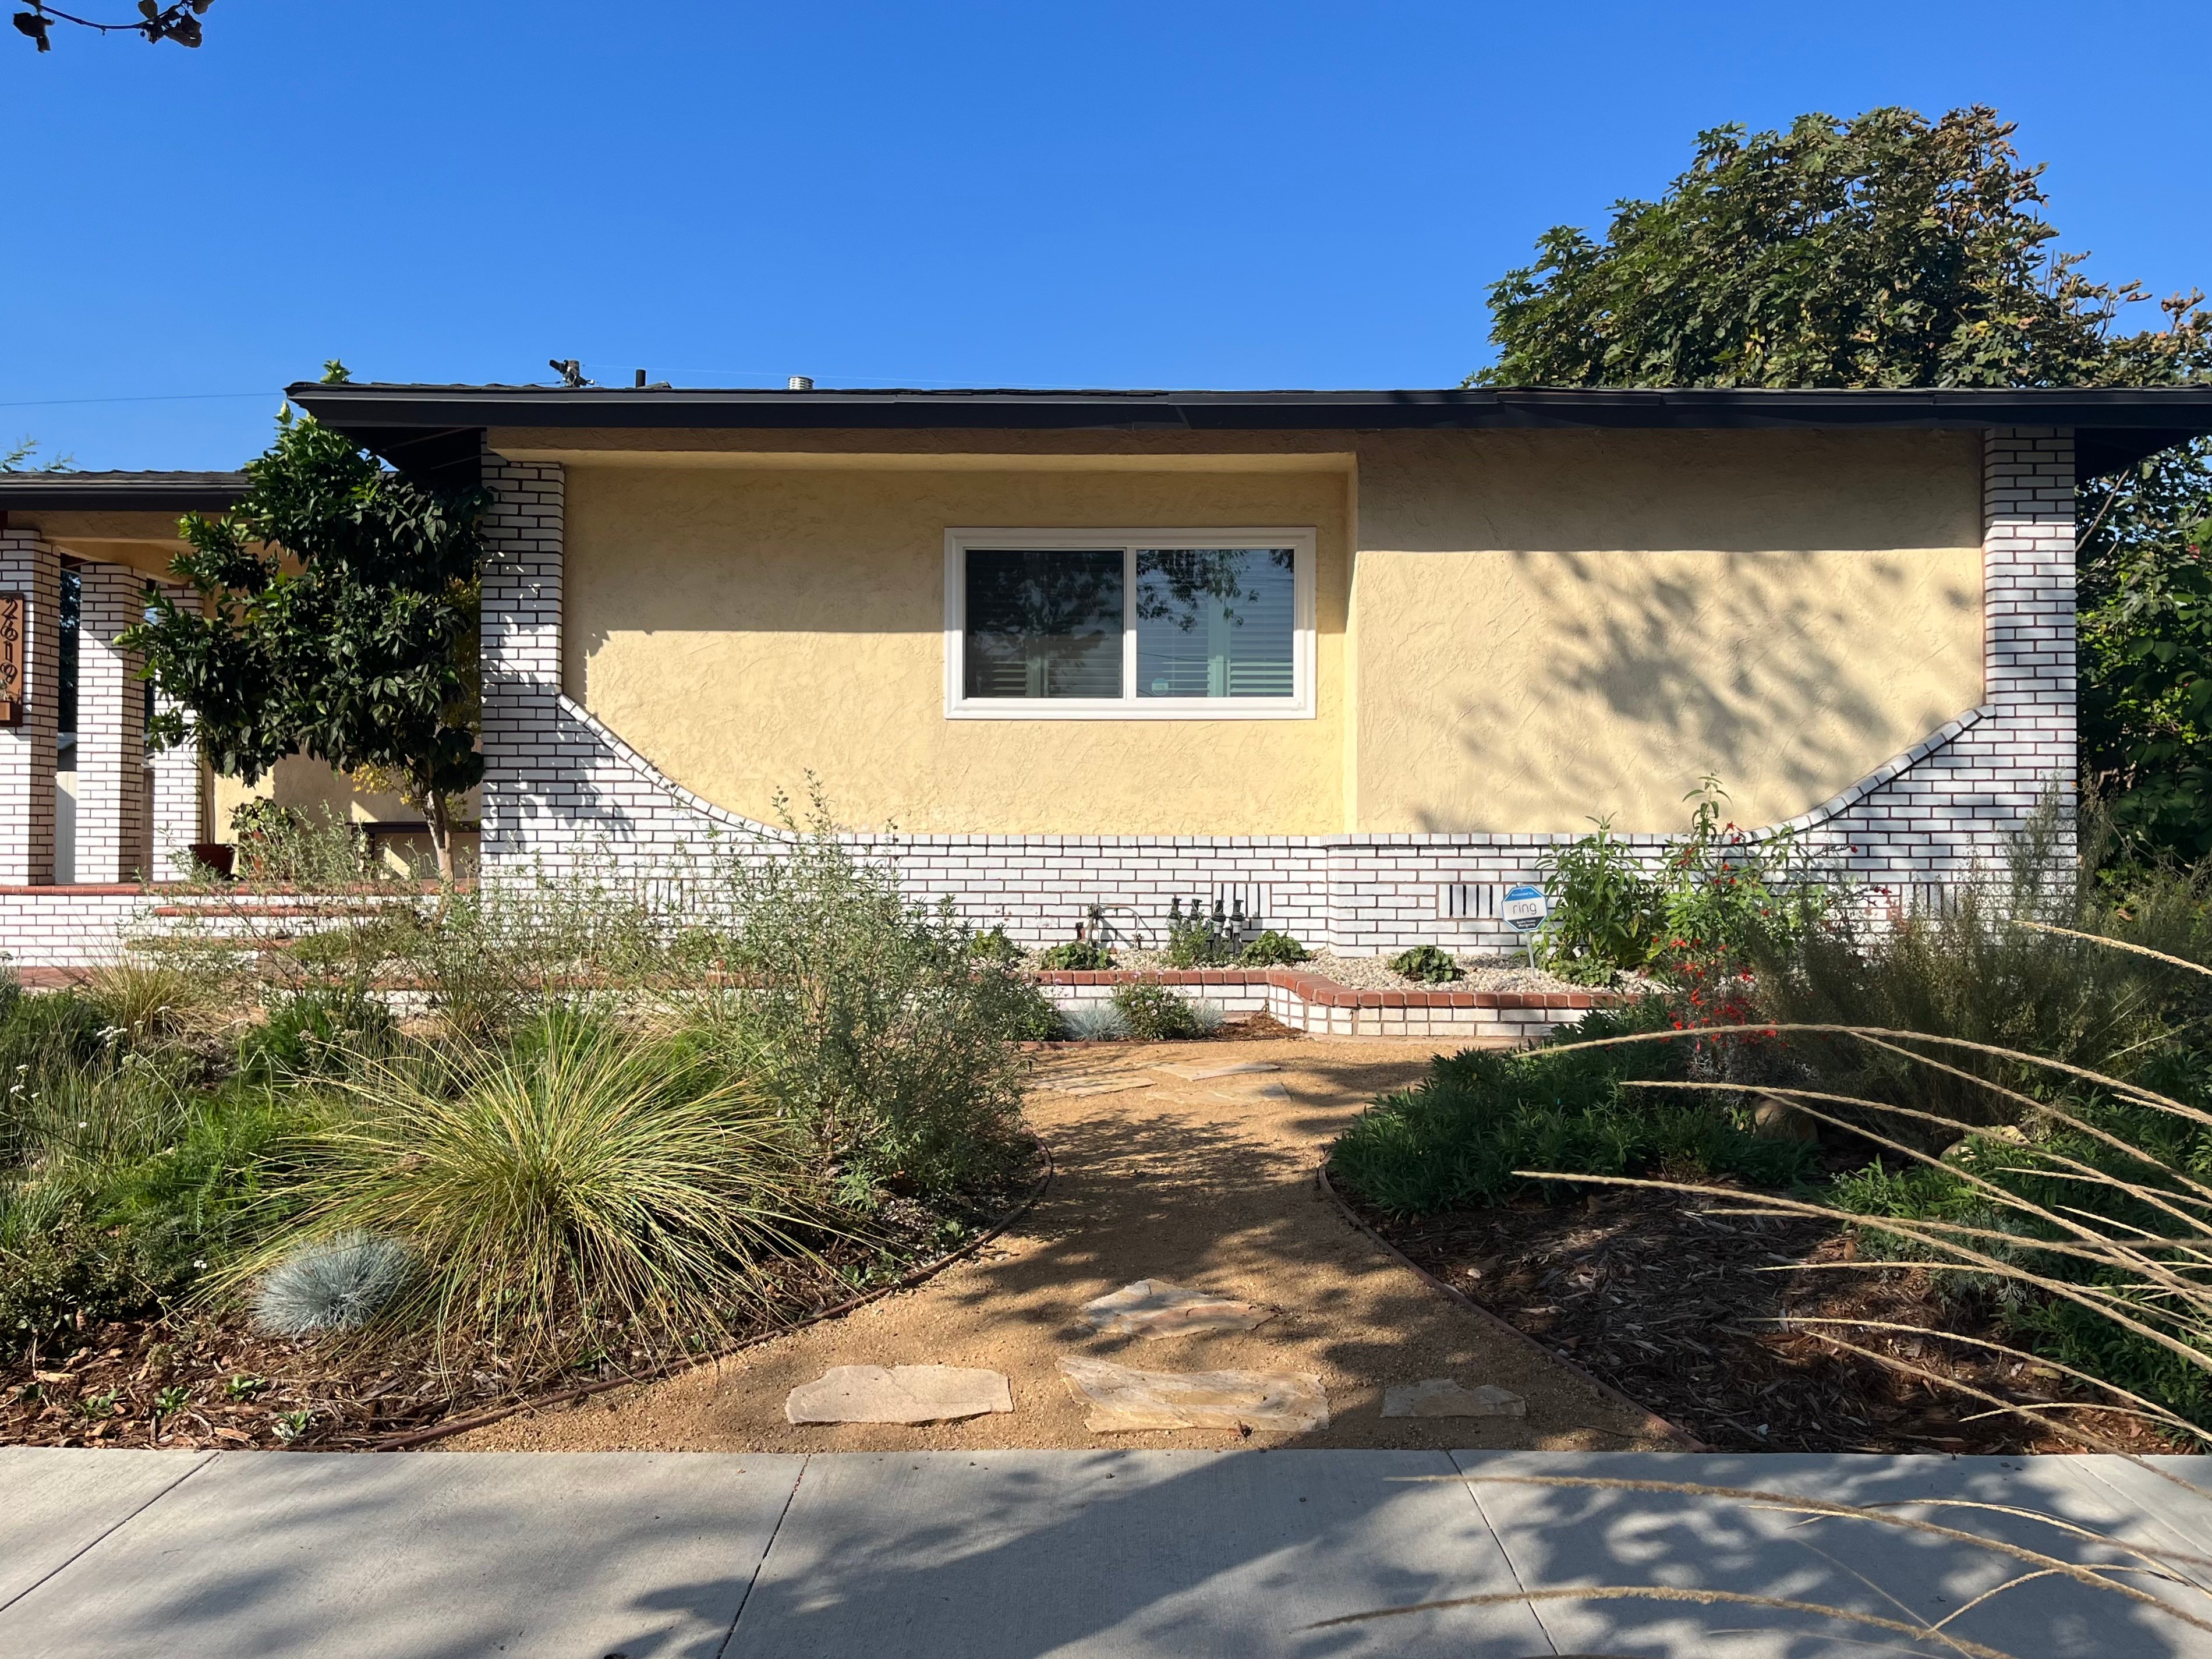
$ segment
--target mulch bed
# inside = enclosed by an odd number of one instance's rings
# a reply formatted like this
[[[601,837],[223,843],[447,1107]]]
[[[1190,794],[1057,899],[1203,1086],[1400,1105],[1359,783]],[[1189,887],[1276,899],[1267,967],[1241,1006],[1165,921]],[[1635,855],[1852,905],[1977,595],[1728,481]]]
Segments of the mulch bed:
[[[1418,1264],[1538,1341],[1717,1450],[2008,1453],[2075,1451],[2082,1445],[2009,1415],[1974,1418],[1991,1407],[1945,1387],[1839,1351],[1801,1331],[1759,1324],[1782,1316],[1877,1321],[2002,1340],[1969,1311],[1940,1300],[1931,1275],[1919,1270],[1769,1272],[1789,1263],[1849,1260],[1854,1243],[1847,1233],[1816,1218],[1722,1215],[1707,1200],[1620,1188],[1567,1207],[1527,1204],[1395,1221],[1369,1212],[1367,1219]],[[2090,1396],[2053,1370],[1930,1338],[1843,1330],[1853,1343],[2013,1402],[2085,1400]],[[2178,1449],[2111,1412],[2068,1412],[2106,1439],[2141,1453]]]
[[[570,1351],[599,1349],[589,1361],[555,1372],[521,1367],[489,1348],[463,1352],[441,1369],[421,1343],[368,1352],[267,1337],[240,1315],[211,1317],[150,1310],[143,1318],[84,1322],[77,1328],[0,1357],[0,1446],[366,1450],[385,1438],[562,1389],[610,1379],[658,1376],[702,1357],[610,1325],[572,1344]],[[777,1263],[770,1304],[731,1329],[731,1341],[769,1334],[896,1279],[957,1245],[945,1227],[954,1221],[972,1238],[1020,1202],[1030,1188],[1024,1180],[953,1210],[895,1198],[878,1214],[875,1240],[819,1240],[820,1261]]]

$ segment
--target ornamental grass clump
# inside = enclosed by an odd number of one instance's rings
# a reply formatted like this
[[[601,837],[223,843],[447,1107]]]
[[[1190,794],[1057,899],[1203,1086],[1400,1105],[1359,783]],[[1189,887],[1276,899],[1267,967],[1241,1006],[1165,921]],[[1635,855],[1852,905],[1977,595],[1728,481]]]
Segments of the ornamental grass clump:
[[[343,1115],[312,1138],[287,1199],[301,1206],[298,1222],[244,1270],[253,1276],[276,1267],[306,1239],[333,1241],[367,1232],[404,1247],[418,1267],[378,1317],[389,1331],[430,1331],[443,1352],[482,1340],[533,1364],[558,1359],[585,1321],[639,1322],[674,1340],[709,1341],[764,1298],[767,1258],[804,1253],[799,1237],[824,1213],[805,1149],[764,1091],[679,1042],[652,1038],[611,1023],[558,1013],[544,1018],[509,1044],[440,1056],[368,1057],[335,1086]]]
[[[407,1250],[394,1242],[353,1231],[308,1246],[269,1271],[254,1295],[253,1316],[261,1328],[276,1336],[298,1340],[351,1331],[366,1325],[404,1285],[411,1267]]]

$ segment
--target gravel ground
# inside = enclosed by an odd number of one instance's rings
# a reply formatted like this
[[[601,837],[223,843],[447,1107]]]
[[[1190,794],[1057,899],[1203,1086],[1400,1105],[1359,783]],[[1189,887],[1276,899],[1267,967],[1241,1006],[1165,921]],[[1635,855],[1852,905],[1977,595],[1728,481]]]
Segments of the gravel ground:
[[[1321,950],[1297,968],[1358,990],[1422,990],[1444,988],[1471,991],[1534,993],[1583,993],[1594,988],[1569,981],[1548,972],[1486,955],[1462,954],[1453,957],[1463,975],[1445,988],[1408,978],[1390,969],[1388,957],[1345,957]],[[1116,947],[1116,965],[1123,969],[1165,970],[1170,967],[1164,952]],[[1029,966],[1036,966],[1036,953],[1030,954]],[[1623,981],[1622,988],[1634,988],[1632,981]]]
[[[1039,1206],[979,1255],[911,1291],[671,1381],[510,1419],[453,1441],[454,1449],[871,1450],[993,1447],[1227,1447],[1283,1443],[1284,1436],[1200,1430],[1094,1435],[1056,1366],[1061,1355],[1082,1353],[1154,1370],[1285,1370],[1322,1378],[1333,1420],[1296,1443],[1327,1447],[1656,1449],[1666,1444],[1642,1415],[1554,1362],[1542,1348],[1479,1319],[1431,1287],[1346,1222],[1317,1188],[1312,1171],[1328,1143],[1376,1093],[1417,1079],[1437,1048],[1418,1042],[1306,1037],[1294,1042],[1137,1045],[1057,1055],[1042,1063],[1028,1115],[1053,1148],[1057,1173]],[[1015,1412],[929,1425],[790,1425],[784,1419],[787,1392],[836,1365],[927,1364],[988,1367],[1010,1378]],[[1078,1316],[1086,1301],[1140,1279],[1156,1279],[1265,1304],[1275,1316],[1250,1332],[1195,1332],[1151,1341],[1097,1336]],[[1384,1387],[1437,1376],[1498,1384],[1526,1397],[1525,1418],[1406,1419],[1379,1415]],[[1207,1075],[1234,1062],[1270,1064],[1273,1072]]]

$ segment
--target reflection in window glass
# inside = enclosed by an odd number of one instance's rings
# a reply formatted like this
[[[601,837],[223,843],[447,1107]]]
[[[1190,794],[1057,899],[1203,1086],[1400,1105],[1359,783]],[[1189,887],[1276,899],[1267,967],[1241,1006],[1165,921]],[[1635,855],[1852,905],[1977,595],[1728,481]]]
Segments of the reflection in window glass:
[[[1136,695],[1140,697],[1291,697],[1294,696],[1294,561],[1291,549],[1139,550],[1137,554],[1136,611],[1137,655]]]
[[[970,550],[966,553],[964,693],[976,698],[1119,698],[1123,695],[1124,556],[1122,550]]]

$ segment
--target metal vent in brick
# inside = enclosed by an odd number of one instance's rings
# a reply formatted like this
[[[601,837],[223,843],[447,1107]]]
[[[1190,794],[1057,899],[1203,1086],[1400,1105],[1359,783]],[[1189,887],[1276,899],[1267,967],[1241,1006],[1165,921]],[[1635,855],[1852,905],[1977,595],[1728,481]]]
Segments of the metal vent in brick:
[[[1501,890],[1495,883],[1450,883],[1439,886],[1437,914],[1440,919],[1475,921],[1494,920],[1498,914]]]

